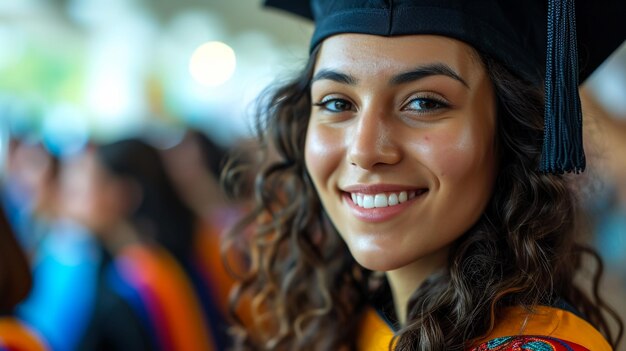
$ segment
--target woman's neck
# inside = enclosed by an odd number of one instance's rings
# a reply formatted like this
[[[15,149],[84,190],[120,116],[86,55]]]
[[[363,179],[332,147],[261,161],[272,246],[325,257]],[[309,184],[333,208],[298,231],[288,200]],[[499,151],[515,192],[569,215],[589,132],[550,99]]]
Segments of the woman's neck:
[[[402,325],[406,324],[408,304],[410,298],[420,285],[432,274],[446,265],[449,249],[447,247],[429,255],[421,258],[403,267],[390,271],[386,272],[387,279],[391,290],[396,314],[399,321]]]

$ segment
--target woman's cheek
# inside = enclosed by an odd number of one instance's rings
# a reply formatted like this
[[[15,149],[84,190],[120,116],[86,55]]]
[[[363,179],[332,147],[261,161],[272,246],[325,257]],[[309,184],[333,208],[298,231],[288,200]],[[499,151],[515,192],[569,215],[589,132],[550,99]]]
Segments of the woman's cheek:
[[[337,162],[341,157],[341,137],[334,131],[330,128],[321,127],[321,126],[310,125],[307,134],[305,144],[305,160],[306,166],[316,185],[325,182],[322,178],[330,176]]]
[[[414,158],[420,162],[427,168],[441,181],[445,178],[450,178],[454,179],[465,176],[468,169],[472,167],[476,157],[476,146],[472,139],[471,133],[466,129],[457,129],[453,130],[443,130],[431,132],[419,138],[414,138],[415,142],[409,146]]]

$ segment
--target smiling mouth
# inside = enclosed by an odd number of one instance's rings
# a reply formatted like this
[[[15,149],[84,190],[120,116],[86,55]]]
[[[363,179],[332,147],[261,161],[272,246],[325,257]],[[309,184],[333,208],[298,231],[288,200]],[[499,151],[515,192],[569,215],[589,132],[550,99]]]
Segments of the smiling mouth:
[[[352,201],[354,205],[363,209],[384,208],[397,206],[426,193],[429,189],[415,189],[417,190],[412,190],[396,192],[388,192],[373,194],[365,194],[356,192],[352,193],[347,193]]]

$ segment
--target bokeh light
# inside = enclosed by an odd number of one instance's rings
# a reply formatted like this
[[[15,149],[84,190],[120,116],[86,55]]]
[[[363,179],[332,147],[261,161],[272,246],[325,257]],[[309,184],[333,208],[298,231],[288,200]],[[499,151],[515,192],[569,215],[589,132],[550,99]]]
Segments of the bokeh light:
[[[218,41],[211,41],[203,44],[194,51],[189,63],[189,71],[193,78],[199,83],[205,86],[212,87],[220,86],[229,80],[235,72],[236,66],[236,58],[234,50],[226,44]]]

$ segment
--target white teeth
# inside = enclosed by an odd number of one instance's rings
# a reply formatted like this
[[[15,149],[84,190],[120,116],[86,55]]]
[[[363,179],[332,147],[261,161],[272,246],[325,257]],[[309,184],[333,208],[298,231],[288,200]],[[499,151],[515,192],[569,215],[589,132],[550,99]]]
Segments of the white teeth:
[[[393,193],[389,195],[388,200],[388,205],[390,206],[397,205],[399,202],[398,195],[394,193]]]
[[[408,200],[407,193],[406,191],[402,191],[399,195],[399,202],[402,203],[407,201]]]
[[[354,193],[350,194],[352,200],[357,206],[362,207],[367,209],[376,208],[381,208],[398,205],[416,197],[418,192],[414,191],[403,191],[398,193],[381,193],[373,195]]]
[[[374,196],[370,195],[364,195],[363,198],[363,206],[361,206],[367,209],[376,207],[375,206],[374,203]]]
[[[376,194],[374,198],[374,206],[378,208],[385,207],[389,206],[388,205],[388,200],[386,195],[384,194]]]

